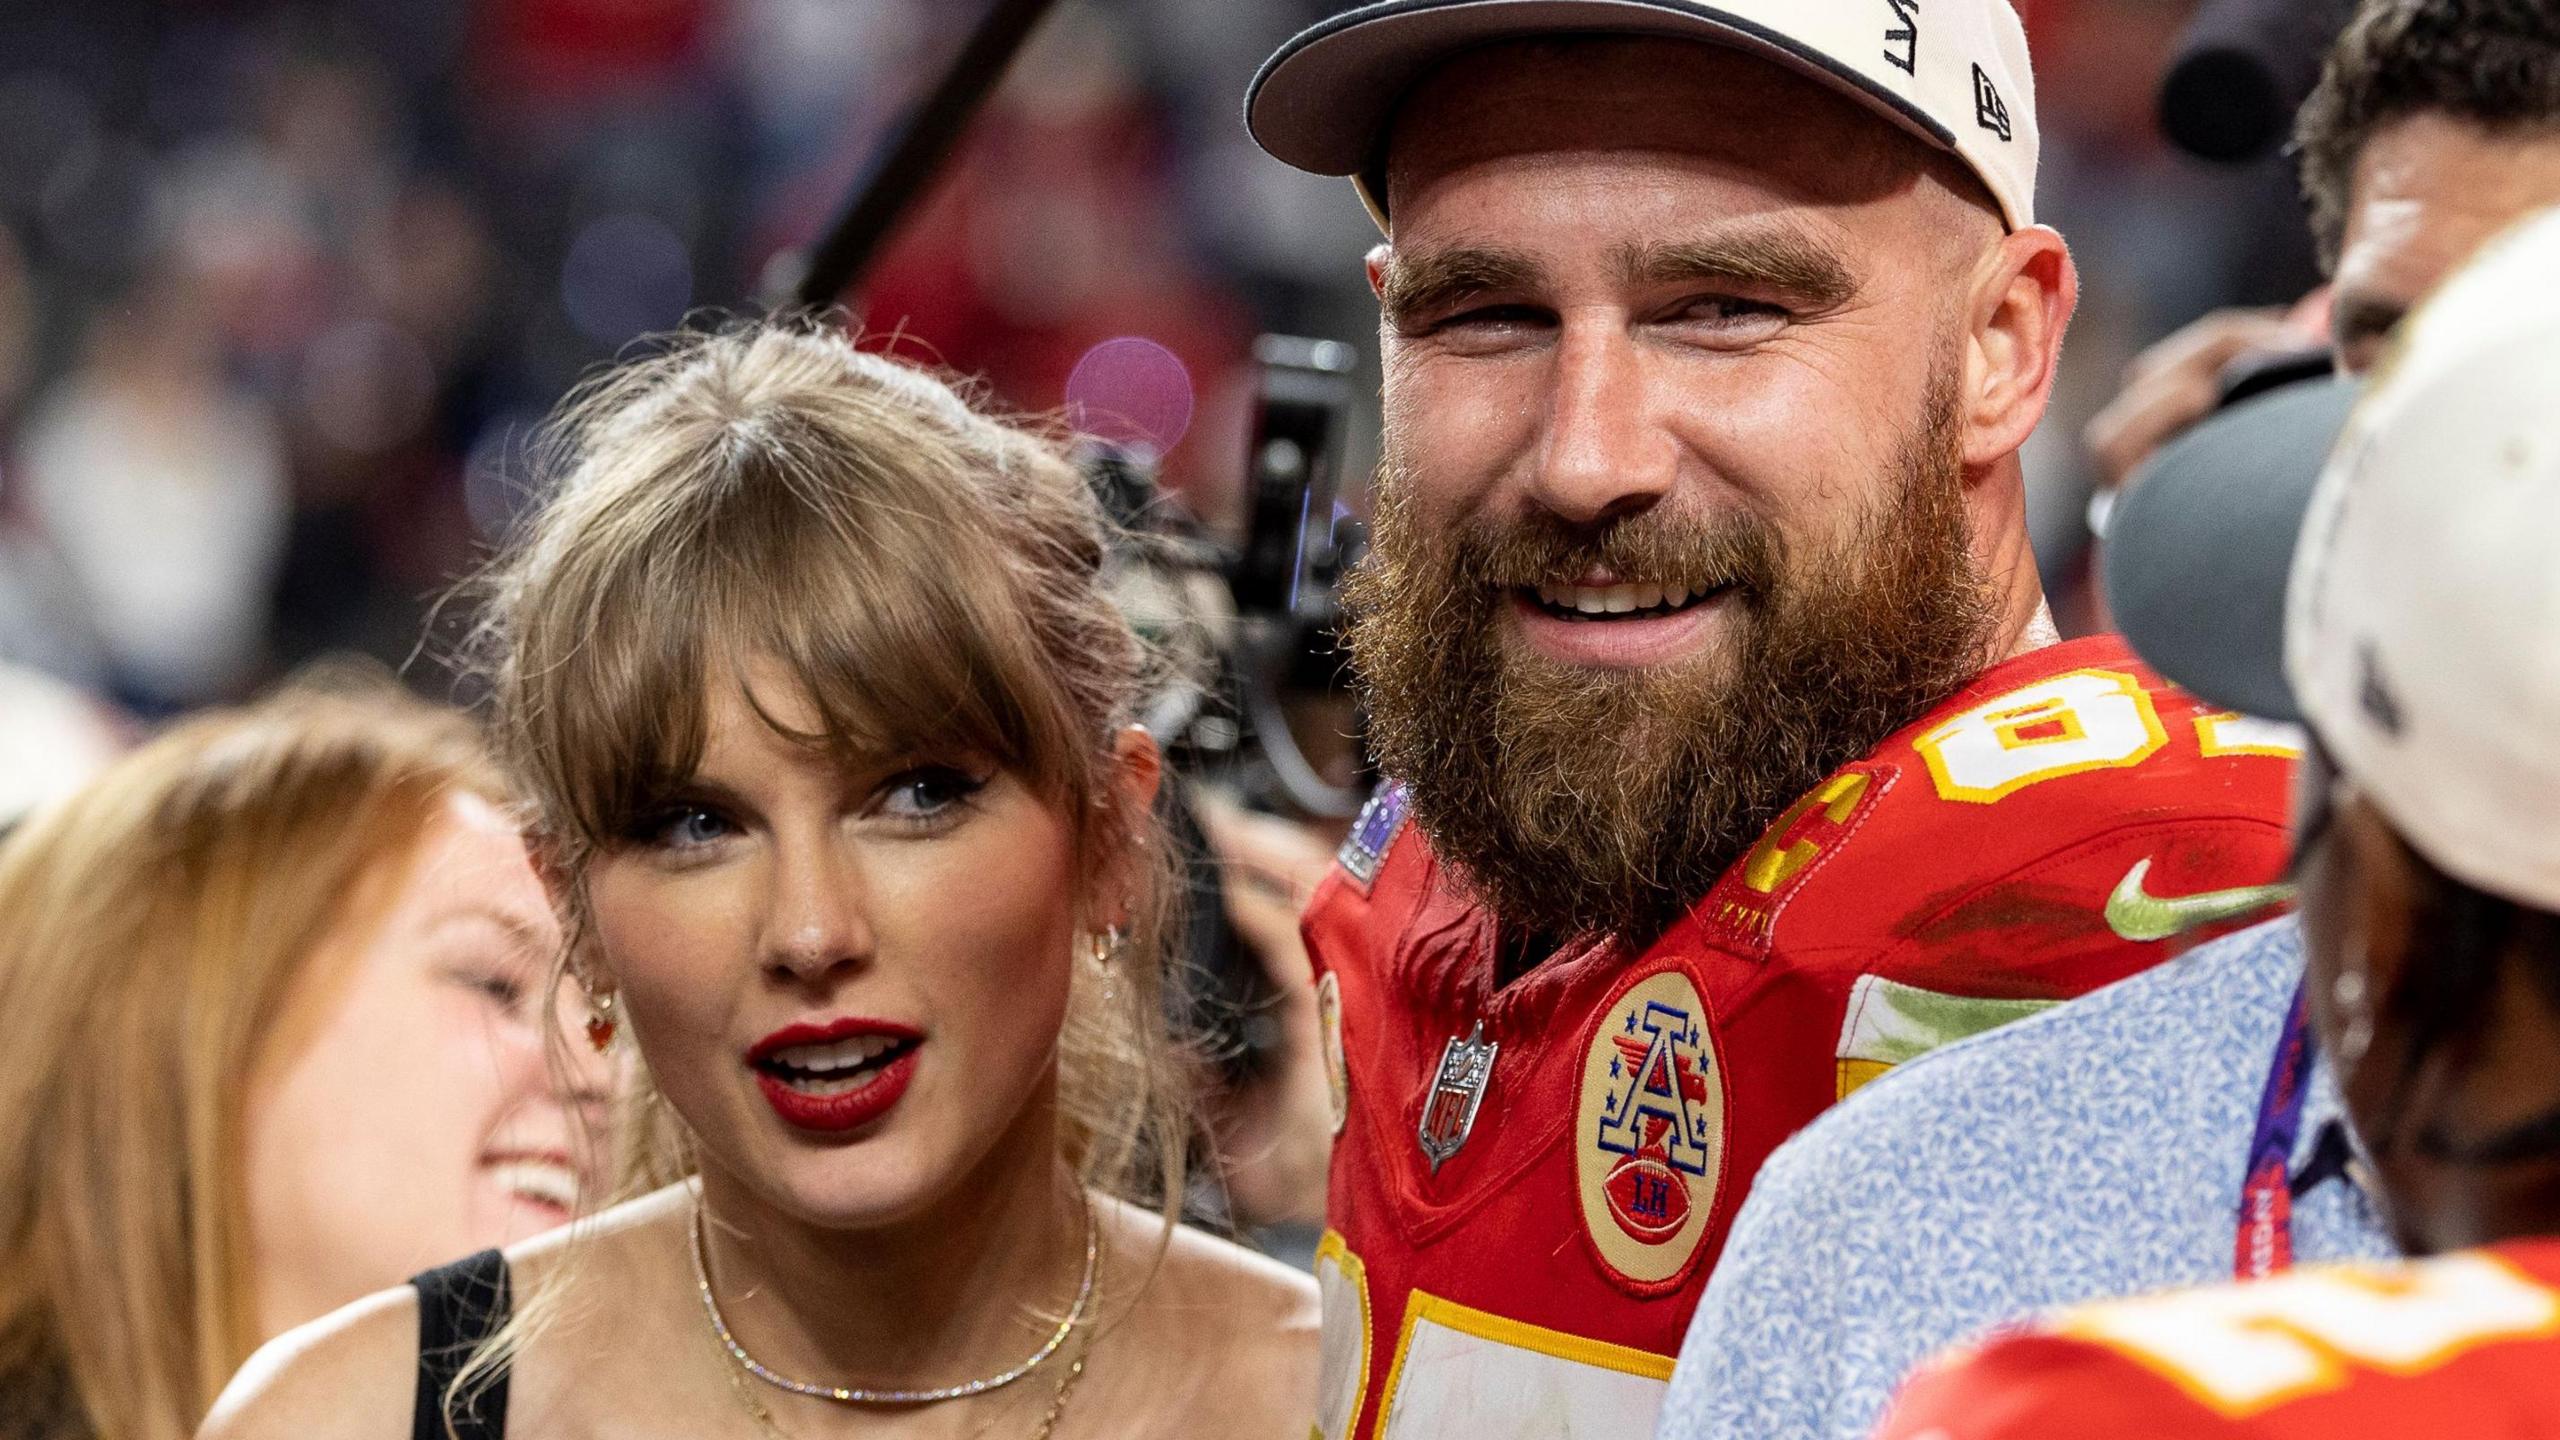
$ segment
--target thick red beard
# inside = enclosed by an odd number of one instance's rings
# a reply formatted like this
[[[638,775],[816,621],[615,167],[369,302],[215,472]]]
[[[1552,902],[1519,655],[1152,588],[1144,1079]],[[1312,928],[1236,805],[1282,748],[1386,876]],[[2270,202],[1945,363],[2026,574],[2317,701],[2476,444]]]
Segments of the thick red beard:
[[[1900,481],[1839,552],[1791,562],[1775,534],[1748,514],[1706,522],[1657,510],[1591,530],[1531,522],[1493,531],[1435,528],[1412,511],[1409,479],[1382,466],[1374,550],[1345,586],[1352,650],[1381,771],[1409,784],[1414,812],[1433,845],[1512,935],[1555,941],[1603,934],[1645,944],[1697,902],[1786,805],[1954,692],[1986,664],[1995,621],[1991,589],[1972,564],[1956,445],[1953,376],[1940,376],[1896,464]],[[1503,643],[1500,622],[1516,586],[1573,582],[1596,566],[1621,575],[1730,582],[1733,628],[1709,654],[1673,667],[1631,672],[1559,666]]]

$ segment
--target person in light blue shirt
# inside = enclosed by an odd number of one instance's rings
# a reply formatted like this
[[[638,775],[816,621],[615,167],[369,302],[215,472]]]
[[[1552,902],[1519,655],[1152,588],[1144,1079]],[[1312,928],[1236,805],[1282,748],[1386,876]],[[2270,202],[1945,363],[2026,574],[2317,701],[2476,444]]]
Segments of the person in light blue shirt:
[[[1781,1149],[1760,1174],[1689,1332],[1659,1426],[1665,1440],[1864,1440],[1910,1367],[1947,1344],[2046,1306],[2234,1277],[2241,1190],[2260,1102],[2303,968],[2298,925],[2288,917],[2200,948],[2166,966],[1996,1032],[1948,1046],[1881,1077]],[[2396,1251],[2361,1186],[2334,1077],[2314,1058],[2289,1168],[2296,1261],[2388,1258]]]
[[[2241,1271],[2243,1189],[2263,1146],[2282,1149],[2292,1260],[2390,1259],[2392,1240],[2364,1190],[2336,1078],[2315,1052],[2302,1067],[2289,1145],[2261,1122],[2305,972],[2301,927],[2289,917],[2228,937],[2083,999],[1921,1057],[1879,1078],[1784,1145],[1761,1172],[1693,1319],[1657,1428],[1661,1440],[1865,1440],[1908,1370],[1940,1349],[2045,1308],[2235,1278]],[[2198,524],[2265,538],[2270,566],[2289,558],[2318,465],[2357,392],[2326,381],[2266,397],[2207,423],[2167,451],[2120,509],[2113,568],[2126,633],[2139,650],[2162,618],[2183,619],[2180,567],[2212,549],[2173,529]],[[2144,652],[2165,674],[2215,702],[2267,714],[2290,713],[2285,695],[2220,693],[2178,664],[2183,648]],[[2220,659],[2260,634],[2245,625],[2195,642]],[[2280,674],[2271,641],[2249,673]],[[2236,516],[2234,495],[2267,514]]]

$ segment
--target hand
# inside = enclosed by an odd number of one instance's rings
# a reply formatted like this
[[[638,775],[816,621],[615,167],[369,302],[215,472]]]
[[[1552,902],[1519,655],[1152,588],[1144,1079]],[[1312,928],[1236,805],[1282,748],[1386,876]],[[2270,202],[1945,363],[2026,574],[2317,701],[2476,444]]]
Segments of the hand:
[[[2120,489],[2159,447],[2213,411],[2220,401],[2222,376],[2234,362],[2259,354],[2325,343],[2327,334],[2325,287],[2289,309],[2228,309],[2210,313],[2149,347],[2128,367],[2123,391],[2085,427],[2082,440],[2101,467],[2101,489]]]
[[[1276,817],[1248,812],[1221,797],[1195,791],[1195,812],[1222,867],[1225,910],[1237,933],[1257,957],[1277,999],[1281,1041],[1273,1072],[1232,1097],[1219,1128],[1227,1188],[1237,1219],[1247,1224],[1322,1220],[1332,1130],[1329,1089],[1322,1058],[1312,968],[1298,925],[1305,905],[1333,862],[1333,848],[1310,829]]]

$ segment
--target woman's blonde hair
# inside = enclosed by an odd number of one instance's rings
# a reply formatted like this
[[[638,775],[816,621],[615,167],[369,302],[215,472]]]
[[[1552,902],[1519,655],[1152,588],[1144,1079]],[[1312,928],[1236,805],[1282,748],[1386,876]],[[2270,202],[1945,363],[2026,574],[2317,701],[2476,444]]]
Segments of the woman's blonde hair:
[[[548,437],[549,493],[494,569],[480,639],[495,698],[499,749],[531,802],[548,860],[569,877],[573,961],[589,929],[578,878],[594,855],[636,833],[700,760],[712,687],[739,684],[751,656],[780,665],[815,709],[822,728],[790,739],[851,756],[982,754],[1025,780],[1069,818],[1087,895],[1086,931],[1128,918],[1112,985],[1079,965],[1060,1044],[1063,1156],[1086,1183],[1178,1212],[1189,1127],[1188,1067],[1163,1022],[1172,867],[1152,813],[1130,803],[1118,782],[1115,737],[1136,717],[1149,673],[1144,649],[1107,592],[1106,517],[1058,438],[989,417],[944,381],[814,324],[773,320],[684,336],[592,383],[567,404]],[[623,1125],[625,1193],[688,1174],[679,1135],[643,1077]]]
[[[32,818],[0,846],[0,1337],[0,1433],[172,1440],[191,1435],[223,1385],[259,1342],[246,1211],[244,1100],[306,959],[354,905],[376,903],[451,793],[501,798],[499,777],[466,718],[407,697],[386,677],[341,669],[307,678],[261,703],[185,721],[111,767],[77,795]]]

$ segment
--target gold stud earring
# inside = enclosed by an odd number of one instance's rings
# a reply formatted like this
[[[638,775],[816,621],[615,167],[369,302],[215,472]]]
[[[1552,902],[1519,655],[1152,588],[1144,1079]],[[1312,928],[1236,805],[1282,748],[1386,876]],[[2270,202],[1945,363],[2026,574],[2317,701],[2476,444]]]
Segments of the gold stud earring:
[[[1109,969],[1118,958],[1125,946],[1125,934],[1118,925],[1107,925],[1103,931],[1088,936],[1088,956],[1097,967]]]
[[[599,1054],[607,1053],[618,1034],[619,1023],[615,1013],[618,1002],[617,996],[610,991],[599,993],[589,988],[586,995],[589,1013],[585,1026],[587,1037],[593,1050]]]
[[[1116,962],[1125,946],[1125,934],[1118,925],[1107,925],[1101,933],[1089,935],[1087,943],[1087,957],[1100,974],[1102,1001],[1106,1008],[1116,1006],[1119,1000]]]

